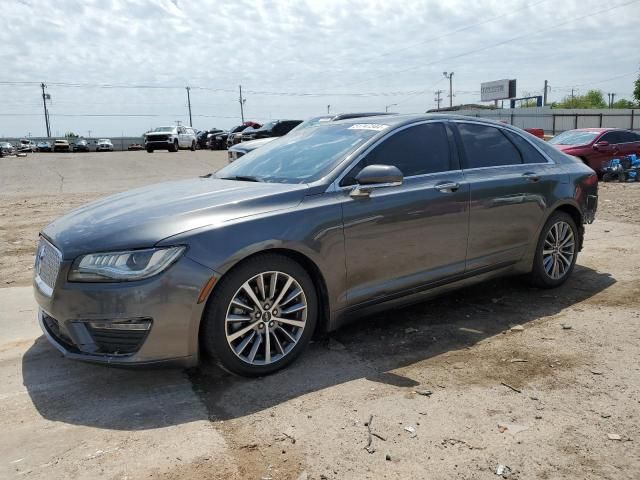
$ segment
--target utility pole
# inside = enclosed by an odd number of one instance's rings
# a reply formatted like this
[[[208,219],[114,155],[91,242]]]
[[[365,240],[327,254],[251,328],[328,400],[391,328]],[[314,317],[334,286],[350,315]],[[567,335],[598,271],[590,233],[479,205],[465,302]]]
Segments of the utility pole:
[[[607,93],[607,94],[609,98],[609,109],[611,109],[613,108],[614,100],[616,93]]]
[[[448,79],[449,81],[449,89],[450,109],[453,105],[453,98],[452,81],[452,77],[453,79],[454,71],[449,73],[445,71],[446,72],[443,72],[444,77]]]
[[[390,104],[385,106],[385,112],[388,113],[390,107],[395,106],[397,106],[397,104]]]
[[[549,88],[547,79],[544,82],[544,87],[543,102],[543,106],[546,106],[547,104],[547,93]]]
[[[241,112],[241,117],[243,125],[244,123],[244,114],[243,107],[244,109],[244,104],[246,101],[246,99],[243,99],[242,92],[242,88],[240,84],[239,86],[239,100]]]
[[[44,113],[46,125],[47,138],[51,137],[50,125],[49,120],[49,116],[47,108],[46,99],[51,97],[50,96],[50,95],[45,93],[45,89],[46,85],[43,83],[41,83],[42,93],[43,102],[44,108]]]
[[[191,107],[190,98],[190,88],[188,85],[186,88],[187,93],[188,105],[189,116],[190,122],[190,126],[193,126],[192,117]]]
[[[443,90],[439,90],[435,91],[435,93],[436,96],[434,100],[435,101],[437,105],[437,108],[439,111],[441,103],[442,99],[441,100],[441,95],[443,92]]]
[[[327,114],[330,114],[330,110],[331,106],[329,103],[327,106]]]

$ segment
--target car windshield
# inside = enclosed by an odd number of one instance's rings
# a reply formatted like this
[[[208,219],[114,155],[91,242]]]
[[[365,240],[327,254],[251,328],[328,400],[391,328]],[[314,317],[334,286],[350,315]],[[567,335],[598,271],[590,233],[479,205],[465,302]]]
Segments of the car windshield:
[[[380,131],[349,123],[326,125],[302,130],[285,136],[249,153],[217,172],[216,178],[250,177],[259,181],[289,183],[307,183],[318,179],[329,172],[346,156]]]
[[[322,116],[320,117],[315,117],[307,120],[301,123],[291,130],[290,134],[297,131],[301,130],[331,121],[332,117],[330,116]]]
[[[591,131],[583,131],[573,130],[564,132],[554,137],[548,141],[549,144],[564,145],[585,145],[590,143],[601,132]]]
[[[153,128],[152,132],[164,132],[169,133],[174,131],[175,127],[158,127],[154,129]]]
[[[270,130],[278,123],[277,121],[273,121],[265,124],[257,130]]]

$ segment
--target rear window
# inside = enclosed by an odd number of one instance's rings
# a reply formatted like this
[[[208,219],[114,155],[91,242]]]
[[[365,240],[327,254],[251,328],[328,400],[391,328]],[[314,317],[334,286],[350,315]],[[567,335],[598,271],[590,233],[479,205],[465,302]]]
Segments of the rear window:
[[[466,169],[476,168],[493,167],[522,164],[522,158],[519,151],[500,129],[490,126],[475,124],[457,123],[466,157]]]
[[[547,163],[546,158],[542,156],[542,154],[526,140],[521,136],[514,132],[507,130],[502,130],[507,136],[516,146],[520,152],[522,156],[523,162],[528,164],[537,163]]]

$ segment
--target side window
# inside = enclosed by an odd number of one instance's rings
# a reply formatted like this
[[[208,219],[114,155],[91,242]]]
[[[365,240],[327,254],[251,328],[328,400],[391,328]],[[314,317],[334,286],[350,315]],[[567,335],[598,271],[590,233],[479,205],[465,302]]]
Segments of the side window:
[[[621,143],[635,142],[639,142],[640,140],[640,135],[630,131],[622,131],[620,132],[619,132],[621,139]]]
[[[529,142],[516,133],[506,130],[503,131],[507,136],[516,146],[519,149],[523,159],[523,162],[528,164],[537,163],[547,163],[546,158],[541,155],[539,151],[532,146]]]
[[[459,123],[458,126],[466,156],[467,163],[466,168],[473,168],[503,166],[518,164],[522,164],[522,158],[519,152],[500,129],[490,126],[475,124]]]
[[[606,141],[610,144],[615,144],[622,143],[621,135],[619,134],[622,132],[613,131],[611,132],[605,133],[598,141],[598,142],[602,141]]]
[[[392,135],[376,147],[361,161],[351,171],[342,181],[342,185],[354,184],[356,175],[366,166],[377,164],[397,166],[405,177],[446,171],[451,170],[450,163],[450,155],[448,139],[444,124],[440,123],[427,123],[410,127]]]

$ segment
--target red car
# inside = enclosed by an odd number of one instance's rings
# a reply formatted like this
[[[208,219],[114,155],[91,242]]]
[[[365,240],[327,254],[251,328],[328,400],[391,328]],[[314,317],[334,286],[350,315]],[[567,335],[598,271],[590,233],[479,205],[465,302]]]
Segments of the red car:
[[[600,174],[602,170],[612,158],[620,157],[634,153],[640,156],[640,134],[629,130],[610,128],[584,128],[566,131],[550,139],[548,143],[565,153],[582,159],[584,163]]]

